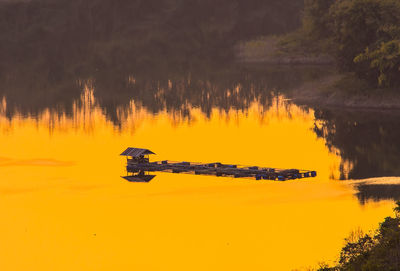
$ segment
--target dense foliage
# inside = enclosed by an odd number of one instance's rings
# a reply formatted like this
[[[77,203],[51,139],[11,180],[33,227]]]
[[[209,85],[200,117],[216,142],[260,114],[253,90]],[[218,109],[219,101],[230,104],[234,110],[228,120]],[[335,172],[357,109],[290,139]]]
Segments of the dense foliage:
[[[342,69],[355,72],[358,76],[383,87],[400,86],[400,0],[305,0],[305,4],[303,20],[303,27],[296,37],[300,39],[299,44],[307,49],[311,47],[315,51],[328,52],[336,56],[337,61]]]
[[[151,67],[154,63],[165,62],[169,64],[189,62],[193,59],[232,59],[233,44],[240,40],[262,35],[276,34],[291,31],[300,25],[300,11],[304,5],[301,0],[171,0],[32,0],[0,3],[0,55],[3,66],[9,67],[9,63],[29,63],[33,61],[50,67],[56,78],[57,72],[71,66],[70,63],[93,63],[99,68],[106,66],[111,67],[125,63],[134,63]]]
[[[375,235],[373,236],[367,234],[359,236],[357,240],[348,239],[346,245],[342,248],[338,265],[334,267],[322,267],[319,271],[359,271],[363,270],[376,271],[384,270],[389,271],[400,270],[400,202],[397,202],[397,207],[394,209],[396,213],[396,217],[388,217],[381,223],[379,228]]]

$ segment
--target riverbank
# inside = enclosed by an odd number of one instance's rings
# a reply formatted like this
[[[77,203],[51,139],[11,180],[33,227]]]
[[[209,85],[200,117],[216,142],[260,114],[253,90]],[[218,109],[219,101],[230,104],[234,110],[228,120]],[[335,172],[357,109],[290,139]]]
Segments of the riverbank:
[[[259,39],[242,42],[236,45],[234,49],[236,61],[240,63],[252,63],[277,64],[315,65],[334,65],[334,59],[328,55],[300,53],[287,53],[281,52],[279,44],[280,40],[280,37],[270,36],[268,37],[260,37]]]
[[[308,82],[304,83],[301,87],[292,90],[287,93],[287,97],[297,104],[313,106],[343,107],[365,109],[400,109],[400,90],[392,89],[381,89],[371,88],[363,82],[357,79],[352,74],[341,74],[337,73]]]
[[[353,74],[336,72],[305,83],[302,86],[291,90],[286,93],[287,97],[291,99],[298,104],[313,106],[317,105],[320,106],[377,109],[400,109],[400,90],[394,89],[379,89],[373,88],[365,82],[356,78]],[[239,43],[235,47],[235,55],[237,63],[246,64],[273,65],[312,65],[331,66],[335,65],[334,59],[327,55],[312,55],[305,53],[282,53],[279,49],[279,37],[263,37],[258,39]]]

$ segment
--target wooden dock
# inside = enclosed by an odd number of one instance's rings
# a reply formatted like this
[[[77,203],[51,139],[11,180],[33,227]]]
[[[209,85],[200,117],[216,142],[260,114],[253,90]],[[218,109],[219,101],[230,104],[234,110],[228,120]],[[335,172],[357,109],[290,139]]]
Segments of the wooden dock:
[[[244,178],[249,178],[259,180],[271,180],[282,181],[306,178],[311,177],[316,177],[317,171],[293,169],[283,169],[252,166],[244,166],[232,164],[212,163],[183,162],[163,161],[150,162],[148,157],[144,156],[154,153],[146,149],[129,148],[120,155],[127,156],[127,172],[134,174],[129,177],[135,177],[132,180],[141,176],[149,176],[144,173],[155,172],[185,173],[189,174],[206,175],[221,177]]]

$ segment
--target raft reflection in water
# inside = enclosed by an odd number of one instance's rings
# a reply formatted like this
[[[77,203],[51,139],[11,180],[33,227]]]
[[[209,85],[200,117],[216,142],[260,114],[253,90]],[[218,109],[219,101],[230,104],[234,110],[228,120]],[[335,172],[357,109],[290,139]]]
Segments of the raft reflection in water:
[[[147,173],[143,172],[145,171],[141,171],[138,173],[122,177],[123,178],[128,181],[130,182],[147,183],[151,181],[157,175],[151,175]]]

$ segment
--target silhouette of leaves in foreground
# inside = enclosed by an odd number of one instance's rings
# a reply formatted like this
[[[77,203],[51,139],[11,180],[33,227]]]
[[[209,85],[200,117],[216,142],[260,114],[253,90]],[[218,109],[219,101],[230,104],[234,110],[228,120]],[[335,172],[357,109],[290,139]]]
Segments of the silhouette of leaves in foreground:
[[[341,251],[339,260],[337,265],[333,267],[330,267],[326,265],[322,266],[317,270],[322,271],[359,271],[363,270],[376,271],[384,270],[389,271],[400,270],[400,201],[396,201],[397,207],[394,209],[395,217],[386,217],[385,219],[380,225],[374,236],[367,234],[362,234],[360,231],[357,239],[351,238],[346,239],[346,243]]]

